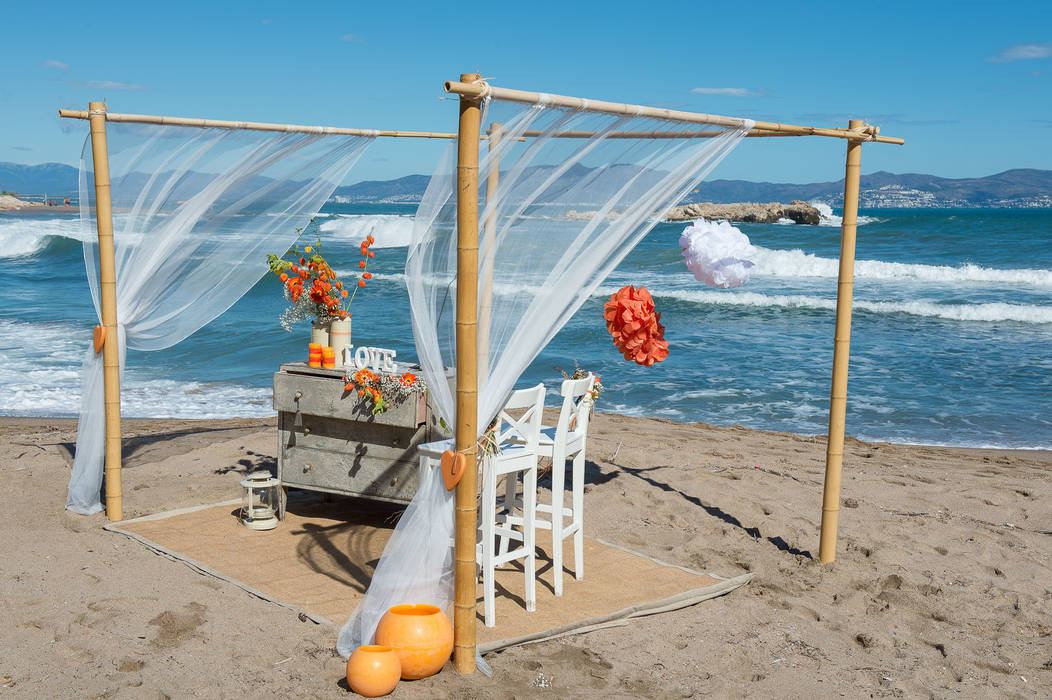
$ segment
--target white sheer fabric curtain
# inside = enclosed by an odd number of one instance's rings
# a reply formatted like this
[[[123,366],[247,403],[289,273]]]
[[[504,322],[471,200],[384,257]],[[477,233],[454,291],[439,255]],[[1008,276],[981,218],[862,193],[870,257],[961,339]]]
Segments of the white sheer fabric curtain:
[[[753,125],[747,119],[733,129],[628,116],[614,116],[552,108],[542,104],[525,106],[494,102],[485,109],[483,125],[501,123],[500,138],[482,142],[479,177],[481,197],[479,275],[479,429],[484,431],[506,400],[522,372],[647,232],[733,149]],[[418,209],[406,269],[417,355],[434,402],[449,426],[455,422],[454,388],[449,385],[445,368],[455,366],[456,266],[456,143],[447,148]],[[436,513],[434,521],[405,517],[398,524],[363,601],[341,631],[338,648],[345,657],[358,645],[371,643],[380,614],[399,603],[431,603],[450,610],[452,599],[453,496],[442,488],[440,475],[430,474],[407,511]],[[422,553],[420,549],[393,545],[415,539],[444,553]],[[421,571],[420,562],[443,563],[443,572]],[[486,196],[490,172],[500,173],[496,190]],[[412,585],[414,579],[438,582],[431,592]],[[649,132],[666,138],[629,138],[625,132]],[[590,138],[562,138],[571,131],[595,132]],[[707,132],[706,137],[682,138],[683,132]]]
[[[122,371],[126,349],[159,350],[178,343],[227,310],[267,272],[266,253],[283,253],[296,238],[296,228],[305,226],[332,193],[374,138],[368,137],[108,123],[107,134],[114,219],[118,332]],[[105,418],[103,408],[102,355],[89,348],[83,362],[81,405],[76,454],[65,507],[86,515],[102,510],[100,491],[103,475]],[[81,155],[80,198],[87,276],[97,315],[100,309],[93,163],[89,138]]]

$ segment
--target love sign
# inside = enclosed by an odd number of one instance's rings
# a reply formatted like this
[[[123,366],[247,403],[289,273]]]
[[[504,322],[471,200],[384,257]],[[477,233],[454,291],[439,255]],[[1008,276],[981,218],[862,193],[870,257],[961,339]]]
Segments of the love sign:
[[[396,373],[397,365],[394,360],[396,354],[396,350],[375,347],[346,345],[344,349],[344,365],[349,367],[352,363],[356,368],[361,369],[368,368],[375,372]]]

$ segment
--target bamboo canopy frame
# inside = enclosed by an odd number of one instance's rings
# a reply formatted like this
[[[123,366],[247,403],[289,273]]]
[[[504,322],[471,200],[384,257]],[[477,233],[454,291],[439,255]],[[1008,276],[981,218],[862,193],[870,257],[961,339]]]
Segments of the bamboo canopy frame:
[[[456,450],[465,455],[467,468],[456,492],[454,643],[454,665],[460,673],[469,674],[475,671],[477,483],[476,453],[479,349],[488,356],[488,348],[479,346],[479,325],[489,326],[489,305],[486,298],[478,309],[478,193],[479,141],[501,138],[501,125],[493,124],[488,134],[481,134],[481,105],[485,98],[611,114],[628,115],[724,127],[742,127],[743,119],[493,87],[477,74],[462,74],[460,80],[445,82],[445,91],[460,96],[459,133],[378,130],[110,113],[103,102],[90,102],[88,110],[59,109],[59,117],[89,120],[94,164],[100,268],[106,419],[106,509],[109,520],[122,519],[120,404],[114,252],[105,123],[118,122],[283,132],[402,138],[458,139],[457,182],[458,275],[456,328],[457,390]],[[861,145],[866,141],[903,145],[905,140],[881,135],[879,128],[851,119],[847,128],[824,128],[757,121],[745,137],[821,136],[848,140],[839,268],[831,394],[819,560],[825,564],[835,559],[845,422],[855,242],[859,188]],[[712,138],[724,133],[717,130],[676,132],[644,131],[611,132],[605,137],[629,139]],[[591,138],[593,132],[561,131],[546,135],[558,138]],[[496,188],[500,170],[495,168],[486,184],[491,195]],[[483,282],[487,293],[492,287],[492,268],[486,265]],[[545,132],[525,131],[521,138],[538,137]],[[486,221],[486,236],[490,235],[494,222]]]
[[[743,119],[493,87],[476,74],[463,74],[459,81],[445,82],[445,90],[460,97],[460,124],[458,154],[458,288],[456,351],[458,363],[456,447],[473,461],[477,404],[477,374],[460,366],[476,363],[479,323],[489,326],[487,295],[492,285],[492,268],[484,265],[483,319],[478,314],[478,161],[480,136],[479,107],[484,98],[529,104],[543,104],[570,109],[728,127],[743,127]],[[745,137],[821,136],[848,140],[842,221],[830,405],[819,558],[825,564],[835,560],[842,469],[860,169],[861,146],[865,141],[903,145],[904,139],[880,135],[880,128],[852,119],[846,128],[826,128],[757,121]],[[475,579],[476,482],[474,465],[470,465],[457,491],[456,532],[456,579],[454,665],[460,673],[469,674],[475,671],[476,584]],[[713,138],[723,131],[691,131],[673,132],[623,131],[609,133],[606,138]],[[559,131],[546,135],[558,138],[591,138],[594,132]],[[488,185],[491,192],[495,189],[500,168],[492,168]],[[489,139],[500,138],[500,124],[490,127]],[[526,131],[521,138],[538,137],[546,132]],[[471,508],[460,506],[470,498]],[[492,222],[486,221],[487,237]]]

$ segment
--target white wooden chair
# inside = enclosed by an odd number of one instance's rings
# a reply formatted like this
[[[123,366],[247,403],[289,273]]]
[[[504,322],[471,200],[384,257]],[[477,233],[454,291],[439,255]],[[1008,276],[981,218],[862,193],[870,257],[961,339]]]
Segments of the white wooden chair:
[[[518,558],[524,558],[526,610],[531,612],[536,610],[536,555],[535,532],[538,452],[545,392],[543,383],[532,388],[515,391],[499,414],[496,432],[499,451],[484,458],[481,512],[481,539],[478,556],[482,569],[484,593],[484,616],[486,627],[494,627],[495,568]],[[505,476],[506,496],[499,509],[496,498],[499,476]],[[520,472],[523,478],[523,495],[520,499],[515,496]],[[522,546],[509,551],[510,540],[521,542]],[[523,410],[521,417],[514,418],[507,412]],[[521,507],[521,516],[512,512]],[[500,537],[499,552],[495,540]],[[522,531],[514,529],[517,524]]]
[[[554,590],[556,597],[563,594],[563,541],[572,535],[574,539],[574,573],[577,580],[583,579],[583,508],[585,455],[588,423],[593,403],[591,393],[595,379],[593,374],[577,380],[567,379],[561,385],[562,404],[557,425],[553,427],[542,426],[538,446],[538,454],[552,458],[552,499],[550,504],[538,503],[536,507],[538,515],[535,521],[535,528],[552,531],[552,551]],[[565,507],[565,462],[572,459],[571,506]]]

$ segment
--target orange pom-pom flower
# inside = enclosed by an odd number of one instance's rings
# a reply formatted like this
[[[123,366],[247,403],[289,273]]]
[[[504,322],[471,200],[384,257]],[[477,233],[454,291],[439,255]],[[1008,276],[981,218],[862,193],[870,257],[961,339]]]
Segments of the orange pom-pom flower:
[[[655,313],[653,300],[649,292],[642,286],[637,289],[629,285],[616,292],[604,306],[604,317],[615,345],[628,361],[633,361],[644,366],[650,366],[667,358],[668,354],[668,344],[664,337],[665,327],[660,324],[660,313]]]

